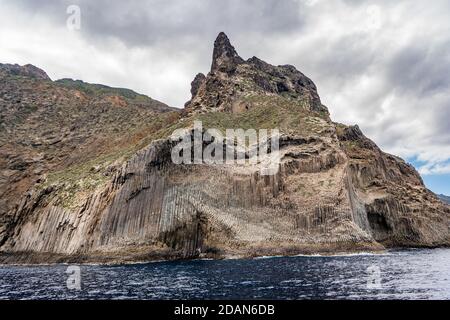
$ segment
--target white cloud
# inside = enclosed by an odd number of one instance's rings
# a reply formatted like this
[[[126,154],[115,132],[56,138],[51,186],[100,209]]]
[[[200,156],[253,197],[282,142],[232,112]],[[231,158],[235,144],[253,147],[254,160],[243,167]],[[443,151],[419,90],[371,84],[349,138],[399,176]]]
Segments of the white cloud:
[[[120,39],[108,38],[99,44],[85,38],[81,32],[69,30],[65,24],[56,24],[44,15],[34,14],[28,14],[20,10],[10,3],[10,5],[2,5],[0,20],[0,56],[3,63],[33,64],[45,70],[53,80],[66,77],[80,79],[88,82],[99,83],[115,86],[131,88],[138,92],[146,93],[151,97],[172,105],[182,107],[181,99],[188,100],[191,78],[188,68],[191,57],[184,54],[174,54],[159,47],[127,47]],[[61,15],[66,16],[65,11],[61,11]]]
[[[428,164],[423,166],[419,168],[419,173],[423,175],[445,174],[450,174],[450,163],[439,163],[437,164]]]
[[[348,124],[359,124],[363,131],[386,151],[407,158],[415,158],[425,163],[421,168],[422,174],[447,173],[450,156],[450,41],[450,3],[445,0],[435,0],[432,4],[421,1],[357,1],[349,0],[331,1],[307,0],[285,1],[244,1],[232,0],[225,2],[199,0],[194,2],[176,1],[139,1],[119,2],[78,0],[82,16],[81,31],[69,32],[66,27],[66,7],[73,1],[36,1],[19,0],[14,2],[0,1],[0,62],[25,64],[32,63],[46,70],[52,78],[70,77],[114,86],[127,87],[174,106],[181,107],[189,97],[190,82],[197,72],[207,72],[210,66],[213,40],[219,31],[225,31],[241,55],[245,58],[255,55],[273,64],[292,64],[314,80],[324,103],[328,106],[334,120]]]

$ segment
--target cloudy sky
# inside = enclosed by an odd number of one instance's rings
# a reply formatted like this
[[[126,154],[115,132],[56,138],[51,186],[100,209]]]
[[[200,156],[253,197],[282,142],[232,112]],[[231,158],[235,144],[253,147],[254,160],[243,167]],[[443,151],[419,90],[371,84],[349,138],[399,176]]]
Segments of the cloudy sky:
[[[333,120],[348,124],[359,124],[365,133],[387,152],[402,156],[418,168],[428,186],[435,192],[450,194],[450,2],[446,0],[398,0],[361,1],[353,0],[238,0],[218,1],[214,0],[106,1],[70,1],[0,0],[0,63],[33,64],[44,69],[52,79],[68,77],[91,82],[130,88],[171,105],[181,107],[189,98],[190,82],[197,72],[208,72],[210,66],[213,40],[220,31],[225,31],[241,56],[246,59],[254,55],[272,64],[292,64],[315,81],[324,104],[329,107]],[[73,28],[75,21],[71,5],[78,5],[81,15],[80,29]]]

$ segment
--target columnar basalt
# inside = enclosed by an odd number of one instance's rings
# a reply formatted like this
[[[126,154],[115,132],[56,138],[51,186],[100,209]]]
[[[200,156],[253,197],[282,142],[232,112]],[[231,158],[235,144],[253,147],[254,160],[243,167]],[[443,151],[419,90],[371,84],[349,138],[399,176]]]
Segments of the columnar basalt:
[[[1,226],[0,261],[4,263],[42,263],[66,261],[116,262],[205,257],[248,256],[367,250],[380,250],[392,246],[442,246],[450,244],[449,218],[450,209],[425,187],[417,172],[400,158],[384,153],[355,126],[351,127],[331,122],[326,106],[322,105],[315,84],[292,66],[272,66],[254,57],[248,60],[241,59],[225,34],[220,33],[215,43],[211,71],[206,75],[198,74],[192,83],[192,97],[182,112],[172,112],[159,105],[159,109],[140,113],[146,119],[159,119],[127,140],[127,152],[106,150],[92,159],[73,159],[73,164],[62,165],[52,174],[44,175],[35,183],[29,183],[29,189],[3,218]],[[280,162],[278,171],[272,175],[261,175],[259,163],[228,163],[174,164],[171,153],[176,143],[170,136],[175,129],[187,128],[186,134],[191,135],[194,121],[202,121],[203,128],[216,128],[222,131],[228,128],[279,129],[281,134],[279,144]],[[142,108],[129,95],[122,92],[118,95],[103,97],[106,109],[111,103],[117,108]],[[73,99],[91,99],[84,93],[66,85],[58,89],[61,93],[73,92]],[[49,90],[54,90],[54,84],[49,79],[33,79],[46,82]],[[112,136],[101,141],[115,141]],[[8,76],[7,81],[17,81]]]

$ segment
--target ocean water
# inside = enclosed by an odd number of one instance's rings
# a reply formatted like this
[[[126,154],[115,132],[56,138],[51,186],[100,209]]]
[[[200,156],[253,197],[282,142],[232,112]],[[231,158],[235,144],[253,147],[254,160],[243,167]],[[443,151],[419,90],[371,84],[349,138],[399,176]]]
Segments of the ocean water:
[[[361,254],[330,256],[305,256],[226,260],[206,260],[163,262],[115,266],[83,265],[79,266],[79,275],[66,265],[38,266],[0,266],[0,299],[450,299],[450,249],[410,249],[412,250],[391,251],[381,254]]]

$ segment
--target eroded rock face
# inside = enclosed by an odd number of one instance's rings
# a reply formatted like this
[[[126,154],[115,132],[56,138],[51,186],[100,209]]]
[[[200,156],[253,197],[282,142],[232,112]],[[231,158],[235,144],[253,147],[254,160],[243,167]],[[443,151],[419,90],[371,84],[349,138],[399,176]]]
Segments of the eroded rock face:
[[[221,32],[216,39],[214,43],[213,56],[211,70],[211,72],[219,72],[232,73],[236,68],[240,64],[244,62],[244,61],[237,53],[235,49],[231,44],[228,38],[225,33]]]
[[[205,80],[206,80],[206,76],[204,74],[200,73],[196,75],[196,76],[192,82],[191,85],[191,93],[192,97],[196,96],[200,87]]]
[[[55,180],[60,181],[62,177],[55,178],[54,174],[70,167],[76,171],[81,169],[87,173],[95,173],[96,178],[84,180],[83,184],[95,186],[100,181],[109,178],[98,170],[107,168],[117,157],[113,155],[125,154],[129,148],[142,148],[134,146],[144,137],[155,131],[154,126],[160,122],[166,124],[172,109],[164,104],[129,90],[90,84],[69,79],[52,81],[40,72],[29,73],[23,70],[41,70],[30,66],[21,67],[17,66],[7,67],[3,64],[0,68],[0,244],[6,240],[6,232],[15,207],[30,189]],[[69,186],[72,174],[68,173],[64,178]]]
[[[154,125],[151,142],[125,157],[114,157],[103,164],[63,168],[51,181],[37,184],[21,197],[17,206],[8,212],[9,222],[3,225],[0,259],[4,263],[75,261],[115,262],[204,257],[248,256],[365,250],[378,250],[390,246],[440,246],[450,244],[449,221],[450,209],[425,187],[418,173],[400,158],[384,153],[355,126],[349,127],[331,122],[325,107],[321,104],[314,83],[292,66],[272,66],[254,57],[246,61],[240,58],[226,36],[221,33],[215,43],[211,70],[207,76],[198,75],[192,84],[192,97],[180,119],[167,118]],[[278,173],[266,176],[260,174],[260,162],[241,164],[173,164],[170,154],[178,141],[168,138],[175,128],[191,127],[194,120],[202,120],[204,128],[276,128],[280,130],[280,163]],[[195,131],[187,130],[187,137],[194,135]],[[86,181],[98,182],[87,186]],[[137,147],[147,141],[144,137]]]
[[[322,105],[315,85],[310,79],[290,65],[273,66],[255,57],[250,58],[246,61],[239,56],[224,33],[220,33],[214,44],[213,59],[211,70],[206,77],[197,76],[192,83],[192,98],[186,105],[186,109],[190,112],[230,111],[237,112],[248,110],[248,101],[252,96],[265,95],[282,96],[288,98],[305,100],[308,107],[313,111],[328,113],[327,108]]]
[[[426,189],[420,176],[414,168],[398,157],[384,153],[370,140],[363,135],[359,128],[355,126],[346,128],[342,131],[338,130],[338,134],[344,151],[349,158],[350,179],[355,188],[358,197],[365,207],[365,211],[369,224],[369,230],[374,239],[386,245],[401,246],[414,246],[427,245],[431,246],[448,243],[449,237],[449,207],[442,204],[432,192]]]

